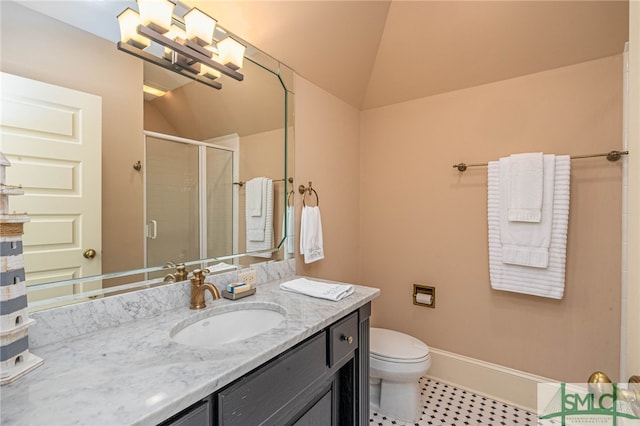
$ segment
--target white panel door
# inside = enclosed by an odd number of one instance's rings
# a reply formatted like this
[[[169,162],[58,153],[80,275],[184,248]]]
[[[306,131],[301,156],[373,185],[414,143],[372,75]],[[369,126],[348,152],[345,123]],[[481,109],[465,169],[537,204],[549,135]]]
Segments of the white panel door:
[[[1,72],[0,149],[11,163],[11,167],[7,168],[7,184],[22,184],[25,195],[11,197],[9,206],[11,211],[26,212],[31,220],[26,224],[23,240],[27,285],[101,274],[101,97]],[[92,284],[68,286],[33,292],[29,296],[30,301],[72,294],[101,286],[99,281]],[[88,249],[94,249],[97,254],[93,259],[84,258],[83,253]]]

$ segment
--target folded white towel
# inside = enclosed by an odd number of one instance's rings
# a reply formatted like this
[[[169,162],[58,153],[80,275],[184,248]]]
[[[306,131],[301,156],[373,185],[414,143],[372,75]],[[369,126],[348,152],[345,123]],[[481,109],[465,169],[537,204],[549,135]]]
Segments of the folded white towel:
[[[266,195],[263,199],[264,208],[263,215],[259,217],[251,217],[248,211],[245,218],[246,222],[246,248],[247,252],[252,252],[264,250],[269,250],[273,248],[274,233],[273,214],[273,202],[274,198],[273,191],[273,183],[271,179],[263,178],[266,182]],[[267,258],[272,258],[272,252],[260,254],[252,254],[252,256]]]
[[[320,260],[324,258],[323,243],[323,236],[320,212],[318,206],[305,206],[302,211],[300,233],[300,252],[304,257],[304,262],[307,264]]]
[[[246,231],[247,241],[256,241],[260,242],[265,240],[265,232],[267,228],[267,205],[269,201],[267,191],[271,180],[266,178],[259,177],[252,179],[246,183],[247,187],[247,191],[245,195],[245,209]],[[256,199],[260,200],[258,207],[259,214],[255,215],[252,211],[256,209],[254,205]],[[249,190],[251,188],[251,194]]]
[[[506,177],[508,181],[508,189],[507,196],[509,200],[508,207],[508,221],[531,222],[540,223],[543,198],[543,154],[541,153],[528,153],[511,155],[508,160],[508,173]]]
[[[354,288],[352,285],[332,284],[313,281],[303,278],[299,278],[280,284],[280,288],[284,290],[319,298],[326,299],[334,301],[338,301],[354,293]]]
[[[217,272],[236,269],[238,268],[237,266],[223,262],[220,262],[220,263],[206,267],[211,272]]]
[[[543,160],[544,173],[541,209],[539,223],[510,221],[507,217],[507,212],[509,208],[511,188],[513,182],[510,178],[510,174],[513,170],[513,158],[500,158],[500,234],[502,246],[502,262],[512,264],[542,268],[547,268],[549,260],[549,248],[551,237],[554,190],[555,180],[555,155],[544,155]]]
[[[254,217],[262,215],[263,207],[263,197],[266,196],[266,178],[255,178],[246,182],[246,192],[245,190],[247,216],[251,216]]]
[[[496,289],[559,299],[563,298],[564,288],[570,188],[570,161],[568,156],[557,156],[555,164],[555,180],[553,205],[551,239],[549,250],[549,264],[546,269],[506,264],[502,260],[502,246],[500,238],[500,167],[499,162],[490,162],[488,170],[488,231],[490,279],[492,288]]]

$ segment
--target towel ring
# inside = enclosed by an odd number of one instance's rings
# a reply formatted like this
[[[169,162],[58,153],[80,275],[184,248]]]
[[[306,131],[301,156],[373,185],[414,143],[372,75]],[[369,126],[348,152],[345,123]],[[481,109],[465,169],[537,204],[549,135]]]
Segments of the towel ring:
[[[295,193],[294,192],[292,188],[291,192],[290,190],[287,197],[287,206],[290,207],[293,205],[290,202]]]
[[[312,183],[313,182],[309,181],[309,186],[307,187],[303,186],[305,185],[300,185],[298,189],[299,189],[300,194],[304,195],[303,196],[303,206],[307,207],[306,206],[306,203],[305,199],[308,192],[309,197],[310,196],[315,193],[316,201],[316,206],[319,206],[319,198],[318,194],[315,189],[312,188]]]

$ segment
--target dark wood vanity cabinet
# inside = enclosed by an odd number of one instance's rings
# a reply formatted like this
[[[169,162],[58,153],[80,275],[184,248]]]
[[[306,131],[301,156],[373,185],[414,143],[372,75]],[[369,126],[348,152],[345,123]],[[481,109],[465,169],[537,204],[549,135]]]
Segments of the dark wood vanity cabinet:
[[[192,426],[217,425],[222,426],[283,425],[308,426],[351,425],[368,424],[369,404],[368,386],[369,364],[369,330],[370,302],[319,332],[208,397],[163,423],[163,426],[187,425]]]

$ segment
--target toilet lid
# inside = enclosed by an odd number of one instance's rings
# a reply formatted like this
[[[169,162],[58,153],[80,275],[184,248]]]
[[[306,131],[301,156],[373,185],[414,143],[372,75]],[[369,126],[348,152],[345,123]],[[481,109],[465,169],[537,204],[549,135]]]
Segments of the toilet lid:
[[[421,341],[413,337],[403,333],[391,330],[378,328],[370,328],[370,350],[371,354],[383,357],[404,360],[416,360],[424,358],[429,354],[429,347]]]

